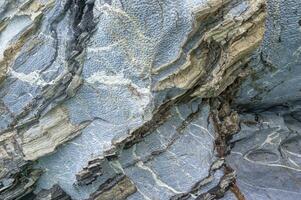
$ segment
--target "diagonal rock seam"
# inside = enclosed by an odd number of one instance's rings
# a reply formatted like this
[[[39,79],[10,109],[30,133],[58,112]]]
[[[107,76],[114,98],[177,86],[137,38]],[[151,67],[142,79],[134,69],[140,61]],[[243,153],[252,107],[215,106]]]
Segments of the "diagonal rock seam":
[[[124,139],[120,141],[116,141],[115,146],[111,149],[110,149],[105,153],[108,155],[103,158],[98,159],[106,159],[110,160],[118,157],[118,149],[126,148],[126,149],[136,143],[144,137],[143,134],[150,132],[163,123],[167,117],[168,111],[172,105],[179,103],[183,101],[187,101],[187,99],[194,95],[195,91],[202,87],[207,80],[208,82],[208,74],[204,74],[196,81],[194,86],[193,84],[190,89],[182,95],[162,105],[154,115],[151,121],[146,123],[140,128],[131,133],[130,134],[129,138]],[[88,183],[92,183],[89,181],[84,180],[86,179],[91,180],[95,180],[95,177],[91,178],[88,174],[94,176],[89,169],[89,164],[84,170],[78,174],[78,180],[81,185],[81,182]],[[223,13],[221,13],[220,9],[223,9],[223,4],[216,4],[222,7],[217,7],[216,9],[212,9],[213,13],[207,13],[205,12],[204,16],[199,16],[199,18],[203,20],[207,18],[213,17],[214,18],[219,19]],[[259,7],[255,14],[260,16],[259,22],[262,23],[264,18],[261,18],[261,15],[264,10],[264,5],[259,3]],[[215,62],[207,64],[208,69],[214,69]],[[240,63],[240,69],[245,65],[246,61]],[[212,20],[207,26],[212,27],[214,26]],[[202,43],[198,45],[203,48],[206,46]],[[255,43],[253,48],[257,47],[259,43]],[[209,94],[213,97],[218,95],[213,93],[214,94]],[[201,27],[206,31],[206,25]],[[258,27],[260,28],[264,24],[259,24]],[[215,55],[215,53],[209,53],[209,55]],[[212,48],[212,51],[214,52],[217,50]],[[226,5],[227,1],[222,2]],[[95,162],[89,161],[93,164]],[[257,26],[254,27],[255,31]],[[209,43],[215,43],[213,41]],[[214,47],[219,45],[213,45]]]

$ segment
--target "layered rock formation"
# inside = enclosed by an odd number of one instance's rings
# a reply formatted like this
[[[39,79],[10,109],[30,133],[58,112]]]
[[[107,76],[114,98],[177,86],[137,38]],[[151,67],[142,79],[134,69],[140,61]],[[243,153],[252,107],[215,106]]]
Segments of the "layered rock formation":
[[[0,199],[76,199],[118,200],[213,199],[301,199],[300,170],[300,90],[299,61],[301,4],[295,1],[261,0],[175,0],[171,1],[151,0],[52,0],[3,0],[0,5]]]

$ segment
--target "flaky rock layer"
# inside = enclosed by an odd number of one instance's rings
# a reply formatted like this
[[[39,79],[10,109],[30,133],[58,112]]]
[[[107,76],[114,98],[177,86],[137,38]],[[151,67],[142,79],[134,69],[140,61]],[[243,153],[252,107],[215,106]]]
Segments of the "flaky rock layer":
[[[299,21],[301,4],[295,1],[261,0],[186,0],[163,1],[159,0],[51,0],[3,0],[0,4],[0,199],[43,199],[76,200],[89,199],[110,200],[221,199],[274,199],[287,197],[297,199],[301,197],[299,183],[285,176],[291,173],[296,179],[300,176],[299,127],[300,118],[299,63],[300,25]],[[260,175],[264,173],[270,176],[265,181]]]

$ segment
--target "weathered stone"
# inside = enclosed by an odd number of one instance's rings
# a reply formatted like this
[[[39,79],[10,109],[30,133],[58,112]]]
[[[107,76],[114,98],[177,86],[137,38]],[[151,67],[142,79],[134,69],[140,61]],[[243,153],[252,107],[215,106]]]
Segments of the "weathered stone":
[[[78,135],[80,130],[87,125],[83,125],[77,126],[71,124],[68,119],[68,115],[64,109],[60,107],[57,107],[51,111],[44,116],[40,119],[38,124],[34,125],[29,129],[22,134],[22,140],[21,145],[25,160],[35,160],[40,157],[53,152],[57,146],[73,138]]]
[[[60,187],[59,185],[54,185],[51,189],[47,190],[44,189],[42,190],[36,195],[35,200],[71,200],[70,196],[65,193]]]
[[[301,126],[299,118],[295,118],[297,113],[291,114],[287,111],[283,110],[283,112],[267,111],[256,116],[250,114],[242,115],[241,131],[231,140],[232,149],[227,161],[231,167],[237,171],[237,182],[238,186],[247,199],[298,199],[301,197],[300,190],[300,183],[299,183],[301,167],[300,162],[300,128]]]
[[[296,1],[262,0],[176,0],[169,1],[147,0],[1,0],[0,5],[0,199],[127,199],[131,200],[168,199],[269,199],[300,198],[300,185],[297,180],[300,175],[300,144],[299,140],[300,124],[300,61],[300,3]]]
[[[119,176],[118,176],[111,180],[110,181],[110,182],[99,188],[98,191],[91,195],[91,200],[121,200],[125,199],[132,194],[136,192],[136,188],[133,182],[127,177],[123,175]]]
[[[299,74],[301,73],[300,62],[300,42],[301,44],[300,20],[301,14],[299,10],[301,6],[301,2],[292,0],[283,1],[275,0],[268,0],[268,16],[266,23],[266,31],[263,43],[260,49],[255,55],[253,60],[250,65],[250,76],[242,83],[236,96],[236,104],[238,104],[245,110],[257,108],[264,108],[296,101],[300,99],[301,92],[300,94],[301,83]]]

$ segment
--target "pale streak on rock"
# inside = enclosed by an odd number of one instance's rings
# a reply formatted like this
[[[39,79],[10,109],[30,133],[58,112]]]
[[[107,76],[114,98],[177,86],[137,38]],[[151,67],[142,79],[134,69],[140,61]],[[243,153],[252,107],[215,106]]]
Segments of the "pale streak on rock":
[[[10,70],[12,77],[16,78],[24,82],[26,82],[32,85],[44,86],[54,84],[55,80],[48,82],[42,79],[38,71],[34,71],[28,74],[20,73],[17,72],[13,70]]]
[[[106,75],[106,73],[102,71],[99,71],[93,74],[85,80],[89,83],[92,84],[93,84],[97,82],[102,84],[109,85],[126,85],[131,84],[131,80],[130,79],[126,79],[123,74],[111,75]]]
[[[152,176],[154,180],[158,186],[163,187],[171,191],[176,194],[180,194],[181,192],[176,190],[173,188],[167,185],[167,184],[160,180],[160,179],[156,173],[150,168],[147,166],[141,161],[138,161],[136,165],[140,168],[151,173]]]

